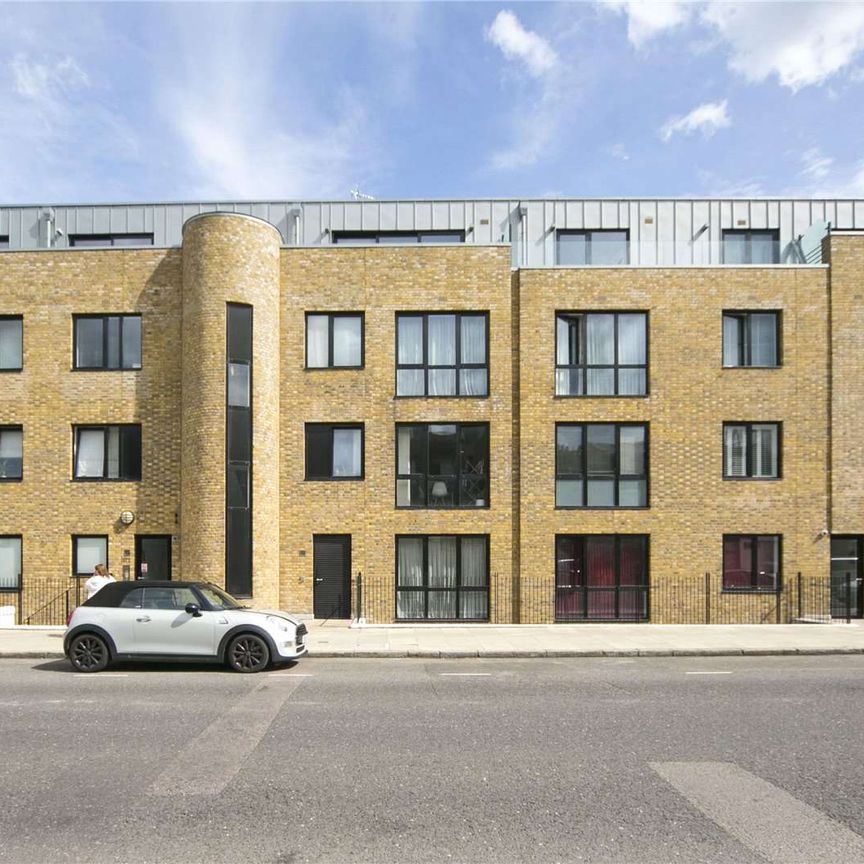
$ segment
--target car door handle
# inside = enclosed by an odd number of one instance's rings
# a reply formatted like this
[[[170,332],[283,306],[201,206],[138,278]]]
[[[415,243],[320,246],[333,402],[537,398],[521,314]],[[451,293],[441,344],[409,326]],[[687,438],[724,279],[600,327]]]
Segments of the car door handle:
[[[150,616],[144,616],[136,618],[137,623],[138,622],[147,622],[151,621],[151,620]]]

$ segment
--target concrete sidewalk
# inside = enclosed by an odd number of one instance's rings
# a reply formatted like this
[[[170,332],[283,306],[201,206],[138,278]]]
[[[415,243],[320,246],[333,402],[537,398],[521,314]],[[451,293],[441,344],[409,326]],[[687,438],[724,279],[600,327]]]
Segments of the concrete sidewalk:
[[[864,624],[706,625],[597,624],[513,625],[384,625],[350,627],[347,622],[327,622],[307,621],[309,657],[526,657],[740,655],[826,654],[864,653]],[[61,658],[63,628],[13,627],[0,629],[0,657]]]

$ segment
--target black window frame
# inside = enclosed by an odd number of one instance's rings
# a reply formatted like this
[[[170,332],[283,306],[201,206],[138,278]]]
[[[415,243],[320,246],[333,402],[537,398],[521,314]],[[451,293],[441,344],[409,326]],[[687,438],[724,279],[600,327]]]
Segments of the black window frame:
[[[557,421],[555,425],[555,435],[554,439],[555,457],[554,498],[556,510],[650,510],[650,423],[634,421],[609,422],[595,421]],[[617,503],[620,499],[620,484],[622,480],[628,481],[645,479],[645,505],[591,505],[587,504],[589,474],[588,463],[587,428],[591,426],[612,426],[615,430],[615,472],[613,478],[604,478],[614,480],[614,498]],[[558,430],[563,427],[572,428],[581,427],[582,441],[582,474],[563,473],[559,472]],[[643,474],[636,475],[622,474],[620,469],[621,451],[621,428],[642,428],[644,433]],[[559,480],[581,480],[583,484],[582,492],[583,505],[558,505],[557,486]]]
[[[763,481],[773,481],[782,479],[783,421],[724,421],[722,425],[722,467],[724,480]],[[770,476],[753,476],[753,445],[752,440],[753,426],[776,426],[776,448],[777,474]],[[726,429],[732,427],[744,427],[746,431],[746,442],[745,475],[731,475],[727,473],[727,462]]]
[[[489,622],[492,614],[490,585],[491,581],[491,539],[489,534],[479,533],[433,533],[429,534],[415,533],[396,534],[395,556],[394,595],[394,607],[397,621],[434,622],[460,621]],[[428,588],[429,570],[428,541],[429,539],[450,538],[456,539],[456,584],[452,589],[440,588]],[[486,563],[485,561],[486,583],[485,588],[465,587],[461,585],[462,571],[462,538],[469,539],[481,538],[485,540]],[[409,540],[421,540],[423,548],[423,586],[399,586],[399,542],[404,539]],[[430,590],[434,592],[450,590],[456,592],[456,608],[457,614],[455,618],[429,618],[429,596]],[[398,596],[400,591],[412,593],[424,593],[424,617],[419,618],[398,617]],[[481,593],[486,594],[486,616],[482,618],[467,618],[459,615],[461,594],[463,591],[474,594]]]
[[[783,579],[783,534],[777,534],[724,533],[722,537],[722,557],[721,592],[731,594],[752,594],[773,595],[778,594],[782,591]],[[726,539],[750,539],[753,545],[751,555],[751,583],[749,587],[726,587]],[[756,585],[758,578],[758,556],[756,552],[758,538],[771,538],[777,540],[777,565],[776,582],[773,588],[760,588]]]
[[[730,228],[721,230],[721,239],[722,261],[730,266],[769,266],[780,263],[780,234],[779,229]],[[774,244],[775,260],[768,262],[753,262],[752,245],[753,235],[765,236],[770,235]],[[746,244],[745,261],[741,262],[726,262],[726,245],[725,241],[728,236],[744,236]]]
[[[466,231],[462,229],[431,229],[429,230],[412,230],[408,231],[390,230],[374,230],[370,231],[356,230],[337,230],[331,231],[331,245],[390,245],[380,243],[381,239],[398,241],[407,244],[430,244],[465,243]],[[425,238],[444,238],[455,237],[460,238],[455,240],[434,239],[430,240]],[[350,241],[359,241],[352,244]]]
[[[723,309],[721,316],[721,368],[726,369],[777,369],[782,367],[783,363],[783,309]],[[776,361],[774,365],[757,365],[750,362],[742,362],[732,365],[726,365],[725,360],[726,350],[724,321],[727,316],[736,318],[744,321],[744,330],[745,338],[741,340],[741,346],[739,350],[739,361],[748,361],[752,359],[750,315],[767,315],[774,314],[775,322]]]
[[[340,311],[336,312],[330,311],[305,311],[304,324],[304,367],[306,371],[327,371],[356,370],[365,368],[365,312]],[[360,363],[355,365],[334,365],[334,318],[360,318]],[[328,316],[328,360],[326,366],[309,366],[309,344],[308,321],[310,317],[323,317]]]
[[[396,422],[395,473],[394,507],[400,510],[476,510],[490,509],[491,504],[491,472],[490,468],[491,434],[490,423],[486,421],[474,422],[460,422],[439,421],[435,422]],[[430,481],[431,477],[442,477],[446,475],[432,475],[428,472],[429,464],[429,430],[430,426],[456,426],[457,449],[456,474],[446,476],[453,479],[461,502],[462,483],[463,477],[472,476],[461,472],[461,458],[462,452],[461,435],[463,428],[482,428],[486,430],[485,471],[483,476],[485,480],[485,496],[483,505],[473,504],[461,504],[430,506]],[[399,469],[399,429],[411,427],[424,428],[426,438],[426,457],[425,462],[427,470],[424,474],[416,473],[400,474]],[[398,503],[400,479],[411,481],[422,478],[425,480],[425,502],[421,505],[410,504],[404,505]]]
[[[304,480],[309,482],[352,481],[365,481],[365,423],[332,423],[306,422],[304,426]],[[335,431],[342,430],[359,431],[361,448],[360,475],[341,476],[329,475],[321,476],[310,474],[310,457],[309,434],[310,430],[327,430],[329,434],[329,462],[332,467],[333,453],[333,437]]]
[[[6,367],[0,368],[0,374],[13,373],[18,373],[23,370],[24,348],[23,315],[19,314],[0,314],[0,321],[6,322],[11,321],[16,321],[20,323],[21,339],[21,347],[20,362],[17,367]]]
[[[78,550],[77,541],[80,539],[100,539],[105,541],[105,561],[99,563],[103,563],[110,574],[109,560],[110,550],[109,538],[107,534],[71,534],[72,546],[72,576],[75,578],[82,578],[92,576],[94,571],[78,572]]]
[[[0,594],[5,593],[19,593],[23,590],[24,574],[24,552],[23,535],[16,533],[1,533],[0,540],[18,540],[19,548],[19,564],[18,581],[16,586],[0,586]]]
[[[87,483],[92,482],[98,483],[141,482],[143,474],[143,436],[142,423],[113,423],[111,424],[74,424],[72,428],[73,434],[73,445],[72,478],[73,482]],[[139,455],[138,476],[128,476],[111,477],[107,476],[108,466],[108,435],[111,428],[124,429],[138,429],[138,451]],[[103,475],[98,477],[78,477],[77,472],[77,461],[79,442],[79,435],[81,431],[103,431]],[[124,437],[120,433],[119,438],[119,464],[122,468],[124,461],[123,457]]]
[[[639,309],[592,309],[588,310],[556,310],[555,315],[554,360],[555,372],[554,392],[555,398],[639,399],[650,396],[650,315],[647,310]],[[573,363],[565,365],[558,364],[558,319],[585,319],[592,315],[614,315],[613,346],[614,364],[606,364]],[[645,323],[645,364],[622,364],[618,362],[619,326],[619,315],[644,315]],[[614,370],[615,392],[611,394],[559,393],[557,383],[559,370],[582,370],[583,389],[587,389],[587,371],[596,369],[610,369]],[[621,394],[619,384],[619,370],[644,370],[645,378],[645,392],[638,394]],[[573,357],[572,341],[569,336],[572,327],[568,325],[568,356]],[[587,319],[584,324],[579,326],[587,333]]]
[[[5,432],[21,432],[21,473],[17,476],[4,477],[0,474],[0,483],[19,483],[23,481],[24,450],[23,433],[23,424],[0,424],[0,437]]]
[[[73,317],[72,371],[98,372],[103,371],[140,371],[143,367],[144,340],[143,335],[143,321],[141,313],[75,313]],[[83,320],[102,320],[102,349],[103,365],[97,366],[79,366],[77,361],[78,347],[78,323]],[[140,321],[139,339],[140,356],[138,365],[123,366],[123,319],[136,318]],[[120,366],[107,366],[109,334],[108,321],[113,318],[120,319],[118,335],[118,353],[121,362]]]
[[[395,355],[396,361],[395,398],[402,399],[488,399],[490,390],[490,316],[488,310],[468,311],[443,311],[400,311],[395,314]],[[455,347],[456,351],[455,365],[429,365],[428,320],[429,316],[451,316],[455,316]],[[461,317],[479,317],[484,316],[486,361],[482,364],[474,363],[462,363]],[[399,364],[399,322],[400,318],[422,318],[422,364]],[[457,393],[453,394],[429,395],[429,370],[454,369]],[[484,395],[464,394],[460,393],[461,385],[461,369],[486,369],[486,391]],[[398,394],[398,374],[400,370],[424,370],[424,394]]]
[[[629,228],[579,229],[569,229],[564,228],[555,230],[555,266],[570,267],[590,266],[609,267],[630,266],[630,233]],[[591,260],[592,256],[593,234],[624,234],[625,262],[618,264],[594,264]],[[584,264],[560,264],[560,238],[564,236],[580,236],[585,237],[586,260]]]
[[[79,233],[69,235],[68,241],[71,248],[127,248],[150,247],[154,246],[154,232],[122,232],[120,233],[97,233],[93,234]],[[117,245],[115,241],[141,237],[150,241],[136,244],[123,244]],[[97,241],[91,243],[82,241]]]

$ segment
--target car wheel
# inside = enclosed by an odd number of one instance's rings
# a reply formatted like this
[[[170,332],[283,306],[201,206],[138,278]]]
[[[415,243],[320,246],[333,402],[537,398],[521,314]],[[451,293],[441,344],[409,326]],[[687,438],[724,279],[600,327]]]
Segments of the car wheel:
[[[103,670],[107,667],[110,657],[108,646],[104,639],[97,634],[87,633],[75,637],[71,643],[69,651],[69,658],[73,666],[80,672],[98,672]]]
[[[265,641],[259,636],[252,634],[243,634],[236,637],[230,642],[227,652],[227,661],[229,666],[236,671],[244,673],[250,673],[262,671],[268,666],[270,658],[270,651]]]

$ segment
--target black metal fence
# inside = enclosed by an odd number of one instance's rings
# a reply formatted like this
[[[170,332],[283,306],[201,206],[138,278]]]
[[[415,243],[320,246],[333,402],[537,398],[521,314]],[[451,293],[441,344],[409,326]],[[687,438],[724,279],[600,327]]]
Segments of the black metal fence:
[[[829,623],[833,620],[849,621],[861,614],[860,587],[854,578],[813,578],[797,573],[776,591],[747,592],[723,590],[721,577],[706,572],[689,579],[657,579],[645,586],[555,586],[552,580],[513,580],[494,573],[490,576],[485,603],[475,601],[469,604],[461,604],[455,587],[429,588],[429,594],[453,593],[452,603],[430,602],[424,608],[439,610],[447,608],[458,610],[455,616],[430,618],[424,620],[503,623],[604,622],[679,624],[736,624]],[[405,616],[392,581],[370,580],[358,572],[352,581],[352,617],[376,623],[419,620]]]
[[[13,605],[16,610],[16,623],[24,625],[59,626],[65,625],[70,614],[85,598],[82,579],[71,578],[29,585],[25,584],[19,592],[3,592],[0,596],[0,605]]]

